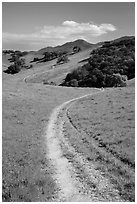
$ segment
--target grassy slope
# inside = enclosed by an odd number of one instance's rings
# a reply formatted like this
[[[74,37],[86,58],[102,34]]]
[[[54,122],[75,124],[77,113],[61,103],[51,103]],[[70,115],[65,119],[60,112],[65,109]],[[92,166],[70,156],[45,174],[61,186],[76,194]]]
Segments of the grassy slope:
[[[52,174],[48,161],[46,158],[45,137],[43,128],[45,127],[48,121],[49,116],[52,111],[54,107],[72,98],[83,95],[92,91],[90,89],[82,90],[71,88],[64,88],[58,87],[44,86],[40,84],[33,83],[33,84],[28,83],[26,84],[23,79],[28,75],[33,74],[33,72],[39,72],[37,71],[44,68],[42,67],[36,68],[35,66],[33,70],[23,71],[15,75],[10,75],[3,73],[3,114],[2,118],[3,122],[3,187],[3,201],[50,201],[52,197],[56,190],[55,182],[53,180],[51,176]]]
[[[91,44],[86,41],[80,39],[75,41],[65,43],[65,44],[54,47],[49,47],[43,48],[38,51],[37,52],[37,53],[52,52],[57,52],[55,51],[60,52],[67,52],[65,51],[69,52],[72,52],[73,48],[73,47],[77,46],[81,48],[80,49],[83,51],[87,49],[92,49],[90,48],[95,47],[98,45]]]
[[[32,62],[34,58],[37,57],[40,59],[43,58],[43,55],[41,54],[30,53],[26,55],[21,58],[24,58],[27,65],[30,65],[30,62],[31,60]],[[31,63],[31,64],[35,64],[36,63]]]
[[[59,85],[62,81],[70,71],[82,65],[82,63],[79,64],[78,62],[82,59],[89,57],[91,50],[90,48],[90,50],[86,50],[77,54],[70,56],[69,57],[70,61],[68,63],[61,65],[56,66],[53,70],[52,65],[56,64],[56,59],[46,63],[39,63],[33,66],[35,67],[39,66],[44,68],[40,70],[35,75],[35,78],[33,75],[32,79],[30,76],[29,82],[40,83],[42,83],[44,79],[45,80],[49,82],[53,81],[54,82],[58,85],[58,83]],[[44,66],[47,64],[49,66]],[[49,71],[49,73],[46,72]],[[45,69],[45,74],[44,72]]]
[[[77,138],[73,135],[74,138],[72,138],[73,142],[77,143],[79,147],[79,151],[83,151],[87,156],[88,160],[96,163],[98,169],[105,173],[103,175],[110,177],[112,182],[119,190],[122,197],[127,200],[133,201],[135,195],[134,188],[135,182],[134,180],[135,150],[135,100],[134,98],[135,94],[134,82],[132,79],[129,86],[125,88],[109,89],[103,93],[99,95],[94,96],[91,98],[79,101],[73,106],[69,109],[68,116],[73,126],[80,132],[86,133],[87,135],[81,134],[81,138]],[[92,145],[95,144],[95,146]]]

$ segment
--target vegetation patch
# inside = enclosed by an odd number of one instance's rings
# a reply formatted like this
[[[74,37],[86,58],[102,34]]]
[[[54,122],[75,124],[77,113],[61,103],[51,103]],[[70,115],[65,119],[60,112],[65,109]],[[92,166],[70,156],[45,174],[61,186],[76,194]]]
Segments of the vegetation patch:
[[[15,74],[19,72],[23,69],[26,68],[24,69],[28,69],[32,68],[32,65],[28,66],[26,65],[24,57],[23,59],[22,57],[28,54],[28,52],[14,51],[10,50],[8,51],[3,51],[4,54],[9,54],[12,56],[10,57],[12,58],[8,59],[10,63],[12,63],[7,69],[2,72],[4,72],[8,74]]]
[[[129,37],[125,38],[121,38],[113,41],[105,42],[102,46],[102,47],[96,49],[91,52],[91,58],[84,60],[88,62],[85,65],[81,66],[69,73],[67,75],[64,82],[60,85],[66,86],[87,87],[111,87],[126,86],[126,81],[135,77],[135,37]]]

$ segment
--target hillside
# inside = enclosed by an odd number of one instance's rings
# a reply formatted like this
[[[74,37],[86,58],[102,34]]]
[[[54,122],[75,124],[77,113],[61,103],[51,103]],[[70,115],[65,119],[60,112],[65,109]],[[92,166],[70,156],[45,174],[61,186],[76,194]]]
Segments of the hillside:
[[[37,53],[43,54],[45,52],[71,52],[73,51],[73,47],[77,47],[76,46],[80,48],[81,50],[81,51],[91,48],[92,48],[96,45],[87,42],[84,40],[79,39],[79,40],[74,41],[72,42],[68,42],[62,45],[54,47],[49,47],[43,48],[37,51]]]
[[[131,79],[135,77],[135,37],[130,36],[132,37],[124,37],[111,41],[104,42],[104,44],[100,47],[92,51],[91,54],[90,58],[86,59],[86,64],[82,66],[77,67],[75,70],[67,75],[64,82],[60,85],[70,86],[93,87],[105,87],[120,86],[124,86],[126,85],[126,81],[127,79]]]
[[[56,65],[57,59],[55,59],[51,61],[39,63],[32,63],[33,65],[33,69],[37,68],[37,72],[34,72],[34,75],[28,77],[27,81],[32,83],[41,83],[45,82],[45,84],[49,84],[52,82],[56,85],[58,85],[63,82],[63,81],[68,73],[74,69],[78,66],[80,60],[83,59],[84,59],[90,56],[91,49],[83,51],[82,51],[74,55],[72,55],[68,56],[69,61],[67,63]],[[83,63],[80,64],[84,64],[84,61]]]
[[[15,66],[11,66],[11,70],[13,67],[16,73],[20,71],[36,67],[43,67],[41,76],[41,69],[39,69],[39,73],[33,77],[35,82],[41,82],[46,81],[46,83],[52,82],[57,85],[74,86],[102,87],[121,86],[126,86],[126,79],[131,79],[135,77],[135,37],[131,36],[126,36],[110,41],[102,42],[95,44],[91,44],[83,40],[77,40],[73,42],[68,42],[63,45],[54,47],[50,47],[44,48],[38,51],[25,52],[15,51],[10,52],[12,53],[3,54],[3,68],[5,71],[10,64],[9,58],[11,57],[14,61],[17,56],[19,63],[17,64],[22,64],[21,60],[23,59],[23,65],[20,66],[20,68],[15,70]],[[59,57],[64,55],[64,53],[67,53],[68,60],[67,63],[62,62],[61,64],[57,64],[57,60]],[[73,48],[76,48],[76,52],[73,52]],[[50,73],[46,74],[49,69]],[[43,74],[43,70],[45,70],[45,74]],[[48,69],[46,68],[49,63]],[[14,73],[10,71],[9,73]]]
[[[20,66],[19,69],[14,66],[10,67],[10,69],[16,69],[15,73],[17,73],[23,68],[30,68],[38,63],[43,63],[57,59],[62,56],[68,56],[73,55],[86,50],[92,49],[100,45],[96,44],[91,44],[83,40],[80,39],[72,42],[68,42],[62,45],[54,47],[49,47],[43,48],[37,51],[31,51],[25,52],[27,51],[22,52],[17,50],[18,51],[8,50],[3,50],[3,62],[4,64],[4,60],[7,59],[7,55],[11,60],[9,63],[10,66],[10,62],[13,62],[19,65],[21,60],[23,59],[24,63],[24,66]],[[7,70],[7,73],[11,73],[14,74],[14,72]]]

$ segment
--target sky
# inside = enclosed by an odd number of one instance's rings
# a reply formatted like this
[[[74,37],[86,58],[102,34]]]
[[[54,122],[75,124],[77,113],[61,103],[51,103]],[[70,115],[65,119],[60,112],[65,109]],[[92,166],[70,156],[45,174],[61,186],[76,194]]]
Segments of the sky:
[[[73,41],[79,39],[83,39],[91,43],[96,43],[102,41],[115,39],[119,37],[124,36],[135,35],[135,2],[2,2],[2,49],[25,50],[38,50],[44,47],[60,45],[70,41]]]

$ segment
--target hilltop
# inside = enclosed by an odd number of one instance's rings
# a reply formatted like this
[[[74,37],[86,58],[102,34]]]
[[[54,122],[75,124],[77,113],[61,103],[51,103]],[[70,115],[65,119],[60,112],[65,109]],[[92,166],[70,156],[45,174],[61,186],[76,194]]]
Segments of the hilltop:
[[[81,51],[83,51],[87,49],[91,48],[95,46],[95,44],[88,43],[87,41],[80,39],[70,42],[65,43],[65,44],[53,47],[49,47],[43,48],[37,51],[37,53],[42,54],[45,52],[72,52],[74,47],[79,47]]]

